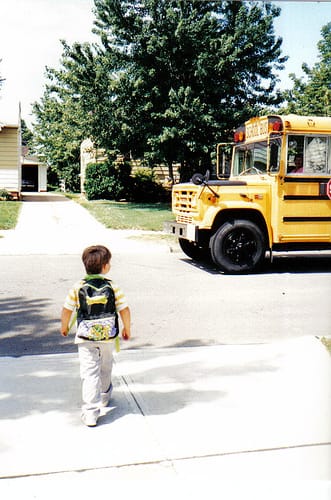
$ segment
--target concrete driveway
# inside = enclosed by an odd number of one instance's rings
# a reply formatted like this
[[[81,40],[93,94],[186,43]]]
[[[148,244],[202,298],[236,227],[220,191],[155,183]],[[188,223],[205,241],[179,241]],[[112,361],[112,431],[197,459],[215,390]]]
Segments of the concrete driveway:
[[[158,251],[163,252],[169,252],[169,246],[161,241],[157,243],[148,240],[144,241],[135,240],[134,237],[140,235],[142,231],[126,230],[115,230],[107,229],[93,217],[83,207],[60,194],[44,193],[24,193],[23,202],[19,219],[15,230],[5,231],[0,231],[0,255],[16,255],[47,254],[51,255],[68,254],[81,254],[83,249],[87,246],[95,244],[103,244],[110,247],[114,252],[138,252],[146,253]]]

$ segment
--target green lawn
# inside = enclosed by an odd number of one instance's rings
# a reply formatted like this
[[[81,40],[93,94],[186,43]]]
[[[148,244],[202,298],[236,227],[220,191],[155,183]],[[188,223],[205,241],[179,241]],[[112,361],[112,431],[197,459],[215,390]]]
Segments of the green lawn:
[[[174,218],[169,205],[164,203],[148,204],[141,204],[121,202],[105,201],[83,201],[74,195],[69,197],[78,202],[91,213],[94,217],[108,228],[117,229],[135,229],[151,231],[163,231],[163,222]],[[0,229],[4,230],[13,229],[16,225],[21,206],[21,202],[9,201],[0,201]]]
[[[0,230],[5,230],[12,229],[16,226],[18,217],[21,207],[21,202],[13,201],[0,201]]]
[[[135,229],[153,231],[162,231],[164,222],[174,218],[169,205],[161,203],[153,204],[141,204],[121,202],[105,201],[81,201],[80,199],[79,203],[88,210],[94,217],[108,228],[117,229]]]

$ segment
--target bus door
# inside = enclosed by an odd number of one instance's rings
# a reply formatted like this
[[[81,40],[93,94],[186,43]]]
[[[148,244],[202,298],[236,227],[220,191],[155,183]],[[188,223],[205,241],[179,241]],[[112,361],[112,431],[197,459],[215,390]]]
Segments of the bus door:
[[[326,185],[331,176],[331,137],[326,135],[310,134],[294,134],[287,136],[286,147],[286,170],[283,183],[280,184],[279,216],[279,231],[278,238],[280,243],[303,242],[327,242],[331,242],[331,202],[326,193]]]

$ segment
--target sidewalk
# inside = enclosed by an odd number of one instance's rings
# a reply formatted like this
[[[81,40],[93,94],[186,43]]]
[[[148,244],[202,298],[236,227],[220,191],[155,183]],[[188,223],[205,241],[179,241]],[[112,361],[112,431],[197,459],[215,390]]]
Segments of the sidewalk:
[[[317,339],[302,338],[295,341],[270,345],[205,347],[197,348],[126,350],[117,355],[114,373],[114,392],[111,406],[100,419],[97,428],[86,428],[80,422],[80,385],[78,360],[76,354],[0,358],[1,410],[1,478],[19,477],[60,473],[64,478],[76,476],[90,478],[166,478],[204,475],[221,479],[233,479],[296,480],[331,480],[331,455],[330,360],[327,352]]]
[[[55,493],[59,481],[72,480],[78,498],[84,498],[85,485],[96,480],[157,480],[156,497],[163,498],[162,491],[171,481],[179,479],[190,485],[200,478],[207,494],[210,481],[217,481],[218,487],[207,496],[221,499],[222,484],[231,483],[230,492],[224,498],[314,500],[327,500],[331,491],[331,372],[330,356],[320,341],[312,337],[303,337],[292,341],[270,344],[161,349],[124,350],[117,355],[114,371],[114,390],[111,405],[100,419],[97,428],[87,428],[80,422],[80,385],[78,360],[76,354],[0,358],[0,490],[2,498],[11,499],[14,491],[22,490],[22,498],[43,500],[58,497]],[[16,252],[76,252],[81,228],[89,224],[91,240],[103,237],[122,251],[146,251],[146,244],[134,242],[102,227],[80,207],[72,202],[54,202],[46,203],[41,214],[39,202],[25,203],[18,228],[0,242],[0,256],[9,251],[8,239],[17,245]],[[249,496],[249,485],[251,481],[268,485],[262,495]],[[28,240],[23,219],[38,222],[32,231],[33,237]],[[161,245],[150,244],[149,251],[170,251]],[[46,242],[37,229],[48,227]],[[238,484],[243,488],[241,496],[233,496]],[[185,493],[173,497],[192,497],[189,489]],[[79,239],[80,253],[83,241]],[[75,217],[79,220],[76,228]]]

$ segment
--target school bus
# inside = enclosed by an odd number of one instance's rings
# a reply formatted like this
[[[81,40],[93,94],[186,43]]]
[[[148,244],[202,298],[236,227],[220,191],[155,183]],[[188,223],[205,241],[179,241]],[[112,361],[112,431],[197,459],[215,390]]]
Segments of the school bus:
[[[189,183],[174,185],[172,193],[172,210],[176,217],[176,222],[165,223],[165,231],[178,236],[180,248],[191,258],[198,259],[210,255],[214,263],[225,273],[240,273],[256,271],[268,255],[272,259],[273,252],[306,250],[313,251],[331,249],[331,117],[322,117],[289,115],[283,116],[271,115],[251,119],[234,131],[234,142],[217,145],[217,159],[215,176],[195,174]]]

